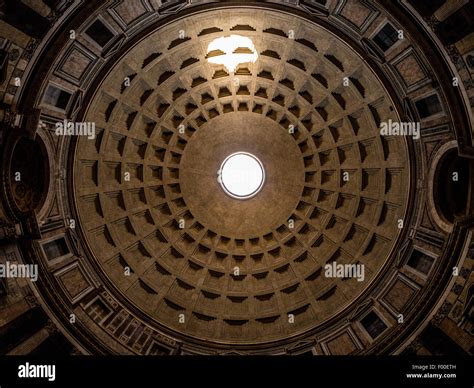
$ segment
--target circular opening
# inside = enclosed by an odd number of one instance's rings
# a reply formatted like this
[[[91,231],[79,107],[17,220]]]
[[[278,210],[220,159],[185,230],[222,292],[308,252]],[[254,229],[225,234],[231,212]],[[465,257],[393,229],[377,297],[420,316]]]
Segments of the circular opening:
[[[222,164],[218,174],[218,180],[225,192],[233,198],[242,199],[247,199],[253,197],[262,189],[265,178],[265,174],[263,166],[259,159],[253,155],[245,152],[237,152],[227,157]]]

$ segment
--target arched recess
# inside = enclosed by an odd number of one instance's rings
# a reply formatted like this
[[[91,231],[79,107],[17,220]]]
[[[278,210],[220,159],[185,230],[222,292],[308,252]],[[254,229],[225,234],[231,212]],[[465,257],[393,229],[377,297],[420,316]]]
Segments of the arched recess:
[[[5,179],[8,187],[7,194],[9,196],[11,209],[17,217],[28,216],[33,212],[37,212],[41,209],[45,202],[49,191],[50,177],[50,168],[47,151],[44,143],[39,135],[34,139],[22,136],[15,139],[11,146],[7,164]]]
[[[457,142],[452,141],[443,145],[434,156],[432,166],[429,177],[429,188],[428,197],[430,212],[433,219],[440,228],[446,232],[451,233],[456,218],[469,214],[472,204],[472,176],[474,171],[472,159],[460,157],[458,153]]]
[[[39,129],[36,133],[36,141],[40,144],[43,155],[43,163],[45,167],[47,180],[45,183],[45,190],[42,203],[36,210],[38,220],[42,220],[46,218],[56,197],[60,197],[58,194],[58,176],[60,176],[57,159],[55,156],[55,146],[46,131]],[[57,147],[61,144],[60,140]]]

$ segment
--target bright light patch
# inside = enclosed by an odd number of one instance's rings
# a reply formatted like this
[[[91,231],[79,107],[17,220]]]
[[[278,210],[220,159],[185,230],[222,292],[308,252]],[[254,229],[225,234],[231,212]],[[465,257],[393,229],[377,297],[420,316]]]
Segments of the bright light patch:
[[[232,35],[228,37],[217,38],[209,44],[207,52],[209,62],[215,64],[224,65],[230,73],[234,73],[240,63],[252,63],[256,62],[258,55],[253,43],[250,38],[238,35]]]
[[[222,164],[221,168],[218,175],[218,180],[225,192],[232,197],[239,199],[247,199],[253,197],[260,191],[263,186],[265,178],[265,174],[262,163],[253,155],[243,152],[238,152],[227,157]]]

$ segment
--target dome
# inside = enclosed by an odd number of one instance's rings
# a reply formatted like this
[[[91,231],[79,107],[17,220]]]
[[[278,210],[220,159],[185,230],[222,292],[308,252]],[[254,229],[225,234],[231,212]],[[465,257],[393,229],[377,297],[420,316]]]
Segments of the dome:
[[[462,27],[468,5],[424,5],[417,1],[388,4],[351,0],[344,1],[252,2],[122,0],[100,5],[95,2],[41,2],[20,6],[30,23],[18,23],[17,11],[6,9],[0,63],[5,80],[2,125],[3,168],[0,225],[7,248],[2,261],[38,265],[40,277],[26,286],[0,283],[0,308],[5,310],[13,327],[49,327],[38,353],[61,347],[67,354],[301,354],[330,355],[471,353],[469,307],[472,303],[472,160],[472,37]],[[0,350],[20,354],[37,349],[12,341]]]

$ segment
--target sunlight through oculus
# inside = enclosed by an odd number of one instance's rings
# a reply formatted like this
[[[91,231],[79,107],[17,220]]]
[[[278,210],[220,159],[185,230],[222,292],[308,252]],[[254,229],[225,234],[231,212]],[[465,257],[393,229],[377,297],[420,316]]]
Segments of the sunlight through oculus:
[[[207,52],[207,58],[210,63],[221,65],[224,65],[230,73],[234,73],[239,65],[245,63],[255,63],[258,58],[258,55],[252,40],[247,37],[236,35],[230,35],[232,36],[217,38],[209,44]]]
[[[239,152],[230,155],[224,160],[218,173],[218,180],[224,191],[230,196],[237,199],[247,199],[256,195],[262,189],[265,179],[265,174],[263,166],[259,159],[250,153],[243,152]]]

